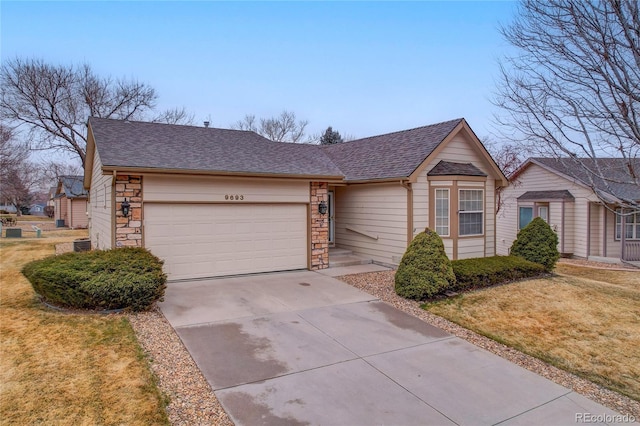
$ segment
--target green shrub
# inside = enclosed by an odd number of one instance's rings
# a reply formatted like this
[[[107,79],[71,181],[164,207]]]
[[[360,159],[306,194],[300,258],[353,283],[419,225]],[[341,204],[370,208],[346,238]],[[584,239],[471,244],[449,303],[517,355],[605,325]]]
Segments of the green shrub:
[[[454,285],[455,277],[449,260],[445,252],[442,240],[435,232],[427,228],[426,230],[415,237],[404,254],[395,275],[395,290],[398,295],[409,299],[422,300],[433,296],[444,291]]]
[[[515,256],[519,256],[530,261],[541,264],[545,267],[546,271],[550,272],[554,267],[560,255],[557,249],[558,242],[558,238],[556,234],[546,222],[541,217],[536,217],[525,227],[519,231],[516,239],[511,247],[510,254]]]
[[[146,310],[163,297],[166,286],[166,276],[162,271],[162,261],[143,248],[120,248],[106,251],[74,252],[46,258],[28,263],[22,270],[34,289],[47,303],[68,308],[109,310],[127,308],[136,311]]]
[[[464,290],[490,286],[504,283],[528,277],[538,276],[546,272],[543,265],[528,261],[520,257],[514,256],[493,256],[495,257],[464,259],[451,261],[456,280],[455,290]]]

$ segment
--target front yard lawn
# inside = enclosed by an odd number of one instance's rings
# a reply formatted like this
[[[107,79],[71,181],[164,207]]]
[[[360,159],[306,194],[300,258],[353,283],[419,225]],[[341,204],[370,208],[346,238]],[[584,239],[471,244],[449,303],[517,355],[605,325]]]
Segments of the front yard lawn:
[[[86,237],[87,231],[56,230],[43,232],[43,238],[0,239],[0,417],[2,424],[38,424],[133,425],[168,424],[164,398],[156,386],[155,381],[129,322],[124,315],[105,316],[56,312],[45,308],[35,299],[34,291],[19,271],[28,262],[54,253],[54,244],[72,241],[77,238]]]
[[[547,278],[528,280],[469,293],[424,305],[424,309],[469,329],[543,360],[551,364],[640,401],[640,272],[597,269],[559,263],[556,269],[556,275]]]

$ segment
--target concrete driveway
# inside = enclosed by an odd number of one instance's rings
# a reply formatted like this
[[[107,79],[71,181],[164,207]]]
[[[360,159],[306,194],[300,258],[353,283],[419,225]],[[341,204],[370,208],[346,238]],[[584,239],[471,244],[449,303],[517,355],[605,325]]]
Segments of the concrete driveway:
[[[580,415],[617,415],[614,411],[402,312],[336,279],[313,272],[303,271],[217,279],[169,284],[161,309],[184,343],[232,420],[238,425],[322,424],[327,425],[437,425],[460,424],[485,425],[499,424],[566,425],[580,423]]]

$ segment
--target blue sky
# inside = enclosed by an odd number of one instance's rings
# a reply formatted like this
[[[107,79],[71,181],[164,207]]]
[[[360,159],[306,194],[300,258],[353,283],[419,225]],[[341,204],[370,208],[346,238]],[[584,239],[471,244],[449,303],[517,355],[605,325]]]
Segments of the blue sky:
[[[509,49],[497,30],[501,24],[508,24],[515,14],[516,4],[512,2],[254,2],[127,2],[15,2],[2,0],[1,4],[0,58],[33,57],[59,64],[90,63],[98,74],[140,79],[158,90],[160,108],[183,106],[194,114],[198,124],[207,119],[216,127],[226,127],[250,113],[260,117],[274,116],[286,109],[309,121],[308,133],[320,133],[330,125],[343,134],[362,137],[411,128],[464,116],[480,138],[491,134],[493,107],[489,101],[498,75],[497,60]]]

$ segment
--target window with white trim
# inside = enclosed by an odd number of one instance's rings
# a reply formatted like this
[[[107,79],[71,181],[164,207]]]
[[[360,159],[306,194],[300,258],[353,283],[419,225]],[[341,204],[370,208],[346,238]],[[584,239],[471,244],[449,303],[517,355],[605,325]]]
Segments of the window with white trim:
[[[435,189],[435,230],[438,235],[443,236],[449,236],[449,189]]]
[[[519,208],[518,229],[522,229],[528,225],[533,219],[533,207],[521,206]]]
[[[473,190],[461,189],[459,192],[459,210],[458,214],[459,222],[459,236],[478,235],[483,235],[483,198],[484,190]]]
[[[628,211],[624,211],[626,215],[624,220],[625,240],[635,240],[640,239],[640,212],[637,212],[630,215]],[[616,209],[616,221],[615,240],[621,240],[622,218],[623,213],[621,209]]]

